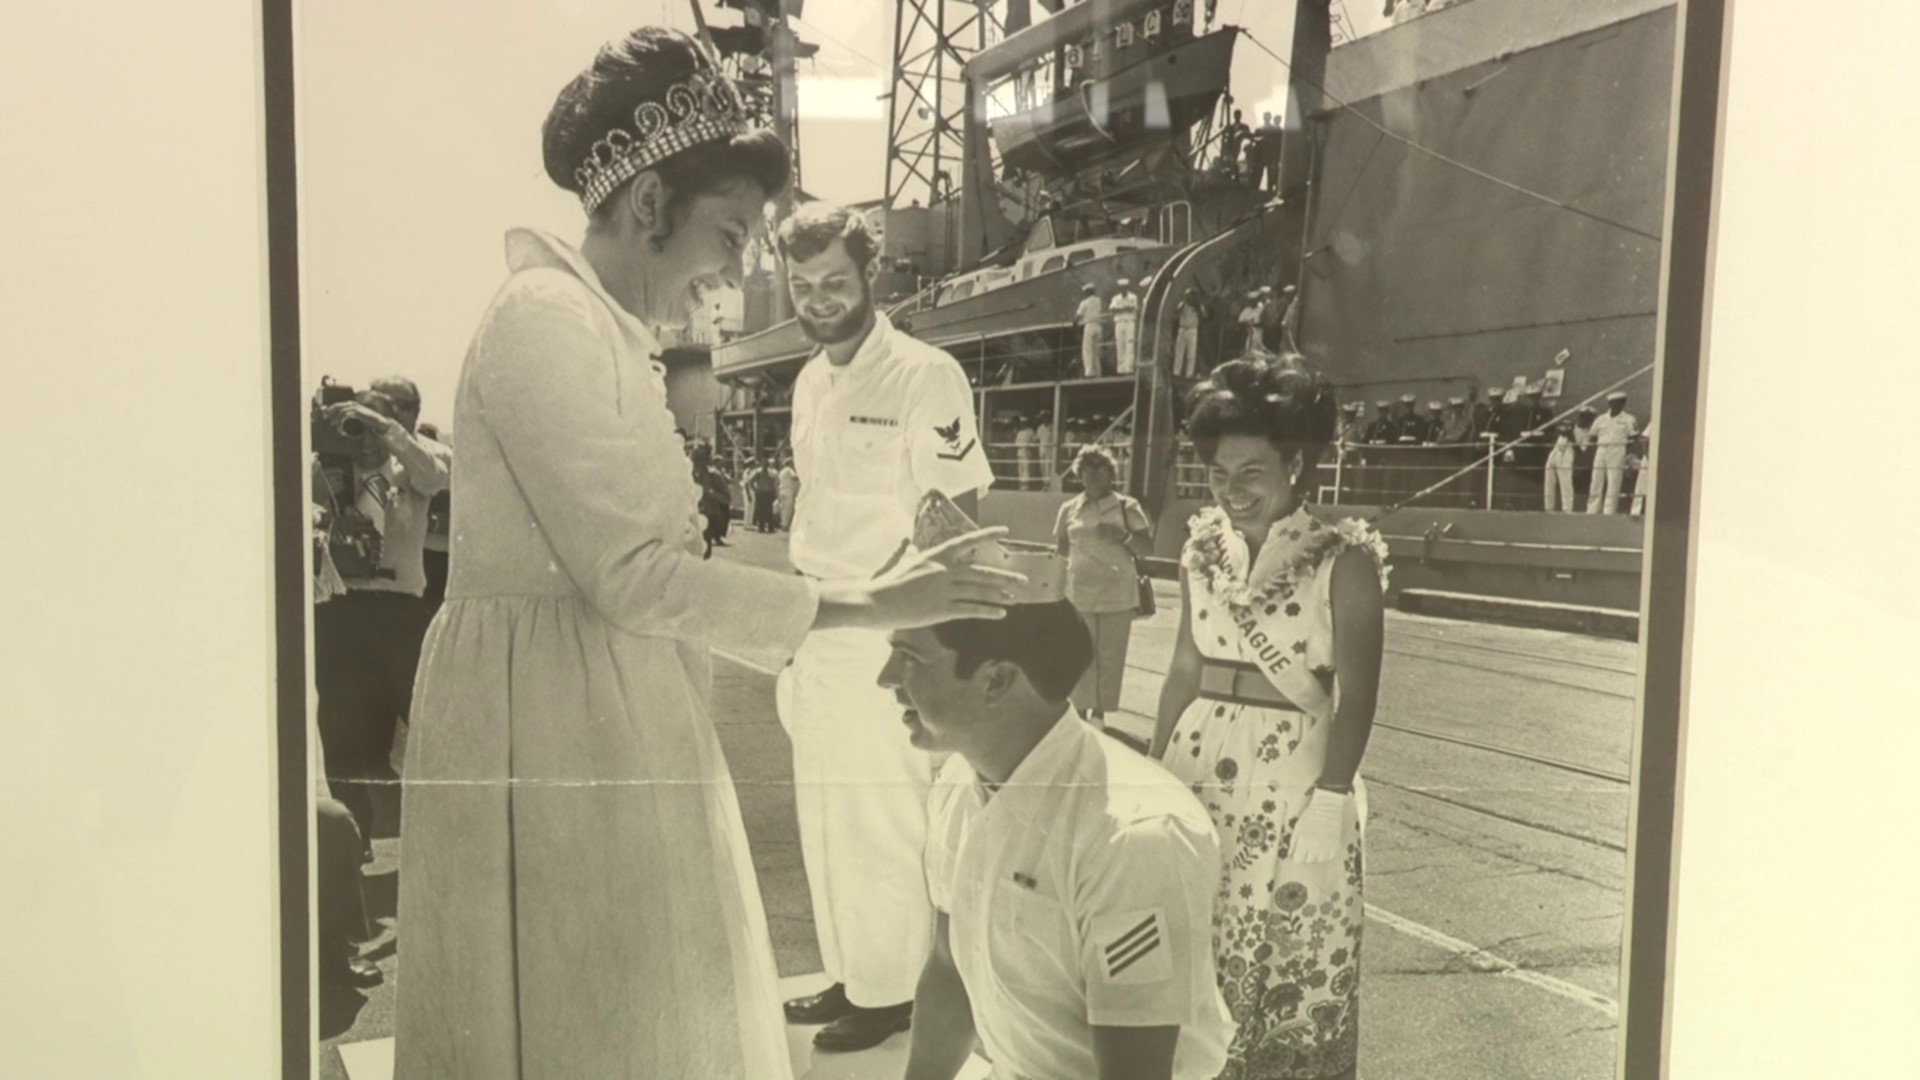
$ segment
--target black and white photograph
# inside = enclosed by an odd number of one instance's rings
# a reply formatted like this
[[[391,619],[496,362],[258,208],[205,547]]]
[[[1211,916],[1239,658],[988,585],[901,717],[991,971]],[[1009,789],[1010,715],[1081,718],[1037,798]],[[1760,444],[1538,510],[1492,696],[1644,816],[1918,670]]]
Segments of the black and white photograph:
[[[272,189],[278,259],[298,270],[297,377],[305,518],[307,707],[281,718],[283,785],[311,795],[311,1003],[311,1073],[326,1080],[630,1077],[970,1080],[1606,1080],[1662,1053],[1678,702],[1649,690],[1655,526],[1684,538],[1689,508],[1663,508],[1654,479],[1662,434],[1685,444],[1660,477],[1688,491],[1700,354],[1662,338],[1675,214],[1673,199],[1684,8],[1673,0],[811,0],[291,3],[292,181]]]
[[[89,0],[10,5],[0,75],[0,325],[5,325],[0,922],[7,930],[0,1077],[229,1080],[1254,1080],[1767,1080],[1920,1076],[1920,870],[1907,854],[1920,735],[1920,544],[1910,410],[1914,246],[1920,242],[1920,5],[1719,0],[696,0]]]

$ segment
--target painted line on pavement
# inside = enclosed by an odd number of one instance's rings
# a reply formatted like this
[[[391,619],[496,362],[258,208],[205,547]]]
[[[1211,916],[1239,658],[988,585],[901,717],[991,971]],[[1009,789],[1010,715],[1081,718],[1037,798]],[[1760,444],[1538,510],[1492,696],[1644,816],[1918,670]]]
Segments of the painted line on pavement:
[[[1368,903],[1366,911],[1369,917],[1407,935],[1460,957],[1474,970],[1507,977],[1594,1009],[1614,1021],[1618,1022],[1618,1003],[1602,995],[1557,978],[1521,967],[1515,963],[1470,943]]]

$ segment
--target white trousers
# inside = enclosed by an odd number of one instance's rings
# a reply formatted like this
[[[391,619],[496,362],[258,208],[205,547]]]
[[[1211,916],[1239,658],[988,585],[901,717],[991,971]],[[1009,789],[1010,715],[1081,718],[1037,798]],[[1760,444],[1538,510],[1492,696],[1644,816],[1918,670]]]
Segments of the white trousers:
[[[1587,510],[1589,514],[1601,513],[1608,514],[1618,513],[1619,501],[1623,489],[1625,458],[1624,447],[1615,454],[1603,449],[1597,452],[1590,480],[1590,495]]]
[[[1193,376],[1197,374],[1197,348],[1199,332],[1197,328],[1179,329],[1176,339],[1173,366],[1173,373],[1178,376]]]
[[[1101,339],[1100,330],[1097,324],[1089,324],[1083,327],[1081,351],[1083,376],[1089,378],[1099,377],[1102,373],[1100,357]]]
[[[1133,317],[1117,317],[1114,324],[1116,351],[1116,371],[1120,374],[1130,374],[1135,370],[1135,353],[1137,320]]]
[[[847,997],[858,1006],[876,1008],[911,1001],[932,941],[933,915],[923,867],[933,759],[912,747],[895,698],[875,683],[889,653],[884,635],[873,631],[845,629],[810,633],[777,683],[775,701],[793,745],[798,828],[824,972],[832,982],[845,983]]]
[[[1573,466],[1571,462],[1563,464],[1549,464],[1545,470],[1544,491],[1544,509],[1550,512],[1558,510],[1571,513],[1577,511]]]

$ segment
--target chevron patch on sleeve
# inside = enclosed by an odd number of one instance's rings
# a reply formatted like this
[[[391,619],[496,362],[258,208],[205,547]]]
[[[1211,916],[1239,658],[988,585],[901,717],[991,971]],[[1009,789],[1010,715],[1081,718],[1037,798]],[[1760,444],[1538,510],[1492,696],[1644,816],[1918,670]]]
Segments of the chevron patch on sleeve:
[[[1098,977],[1111,985],[1135,985],[1163,981],[1171,976],[1170,944],[1162,911],[1156,908],[1101,916],[1094,920],[1093,935],[1098,947]]]

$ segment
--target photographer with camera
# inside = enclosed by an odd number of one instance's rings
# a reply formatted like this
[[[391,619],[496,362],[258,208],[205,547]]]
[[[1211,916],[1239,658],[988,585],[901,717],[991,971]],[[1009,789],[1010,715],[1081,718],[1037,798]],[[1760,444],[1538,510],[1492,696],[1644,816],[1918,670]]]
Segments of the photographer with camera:
[[[431,501],[449,485],[451,451],[415,433],[421,404],[417,387],[409,380],[392,376],[359,393],[330,382],[323,384],[312,414],[319,538],[344,590],[315,609],[315,683],[320,696],[318,720],[327,772],[338,799],[350,809],[363,837],[363,858],[371,856],[372,816],[371,782],[394,779],[390,763],[396,726],[409,713],[415,670],[432,609],[423,597],[427,587],[424,553]]]

